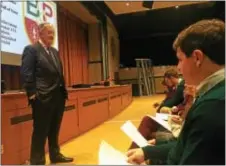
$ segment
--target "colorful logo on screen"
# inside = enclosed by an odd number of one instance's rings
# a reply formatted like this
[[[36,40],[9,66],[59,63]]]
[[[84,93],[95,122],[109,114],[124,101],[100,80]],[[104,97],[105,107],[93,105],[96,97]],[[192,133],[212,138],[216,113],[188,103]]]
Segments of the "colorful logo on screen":
[[[54,25],[55,23],[56,14],[53,6],[53,2],[49,2],[31,1],[22,2],[24,3],[23,7],[24,5],[23,11],[24,9],[24,21],[25,29],[30,41],[32,44],[38,41],[39,40],[38,29],[38,24],[41,23],[46,22],[50,23]]]

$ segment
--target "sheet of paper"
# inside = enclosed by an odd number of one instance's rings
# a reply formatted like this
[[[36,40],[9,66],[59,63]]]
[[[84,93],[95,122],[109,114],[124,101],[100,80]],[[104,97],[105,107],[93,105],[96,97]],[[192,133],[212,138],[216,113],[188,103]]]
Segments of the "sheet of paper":
[[[156,113],[156,118],[161,119],[167,121],[169,116],[169,114],[163,113]]]
[[[113,147],[105,141],[102,141],[100,145],[99,152],[99,165],[132,165],[128,163],[127,162],[127,156],[122,153],[118,151]]]
[[[147,141],[139,132],[136,127],[136,126],[133,125],[131,121],[127,121],[121,126],[121,130],[134,142],[140,147],[143,147],[149,145],[147,142]]]
[[[171,131],[171,128],[168,122],[168,121],[163,120],[160,118],[152,116],[149,115],[149,117],[156,121],[156,122],[162,126],[166,129],[170,131]]]

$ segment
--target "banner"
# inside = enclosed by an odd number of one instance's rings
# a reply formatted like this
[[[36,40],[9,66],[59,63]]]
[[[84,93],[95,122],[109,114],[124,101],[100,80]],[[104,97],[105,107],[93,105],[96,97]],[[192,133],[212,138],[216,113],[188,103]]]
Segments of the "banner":
[[[1,51],[21,55],[25,46],[31,44],[35,43],[39,38],[38,33],[38,26],[40,23],[47,22],[52,24],[55,29],[55,34],[53,47],[58,49],[57,18],[57,11],[55,2],[49,1],[42,2],[40,1],[23,1],[25,2],[9,1],[4,2],[0,1],[1,23],[0,25],[1,29]]]

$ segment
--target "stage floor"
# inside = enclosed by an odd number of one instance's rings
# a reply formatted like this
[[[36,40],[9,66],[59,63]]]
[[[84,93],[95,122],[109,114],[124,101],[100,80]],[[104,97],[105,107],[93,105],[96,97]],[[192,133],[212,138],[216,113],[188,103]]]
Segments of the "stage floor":
[[[95,128],[76,138],[68,142],[61,146],[61,150],[63,154],[75,158],[74,162],[69,164],[86,165],[98,165],[98,154],[100,142],[104,140],[110,144],[116,149],[122,152],[126,152],[131,143],[130,139],[120,130],[121,125],[126,122],[124,121],[131,120],[134,125],[138,126],[143,116],[147,114],[154,114],[155,110],[152,103],[159,102],[164,99],[164,95],[155,95],[150,97],[137,97],[133,98],[133,102],[126,109],[116,116]],[[49,165],[48,153],[47,155],[47,160]]]

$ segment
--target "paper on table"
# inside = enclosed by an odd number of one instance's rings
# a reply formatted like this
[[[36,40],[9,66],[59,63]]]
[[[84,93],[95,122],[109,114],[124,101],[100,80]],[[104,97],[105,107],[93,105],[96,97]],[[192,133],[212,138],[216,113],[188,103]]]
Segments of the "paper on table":
[[[156,118],[164,120],[166,120],[167,122],[169,114],[163,113],[156,113]]]
[[[127,136],[140,147],[148,146],[149,145],[147,141],[139,132],[136,127],[136,126],[133,125],[131,121],[127,121],[121,126],[121,130],[126,133]]]
[[[171,131],[171,128],[168,122],[168,121],[163,120],[157,117],[151,116],[149,114],[149,117],[156,121],[158,123],[166,129],[170,131]]]
[[[102,141],[100,145],[99,152],[99,165],[132,165],[126,162],[127,158],[127,156],[122,153],[118,151],[113,147],[105,141]]]

